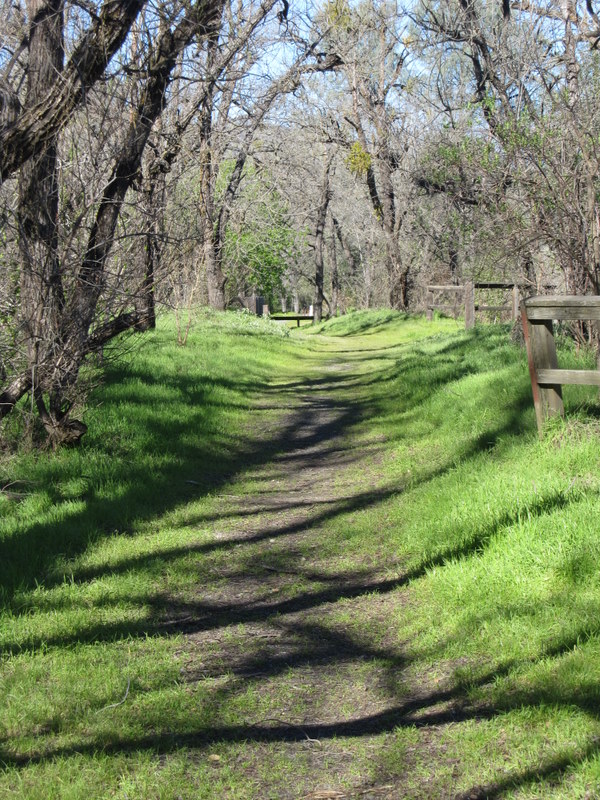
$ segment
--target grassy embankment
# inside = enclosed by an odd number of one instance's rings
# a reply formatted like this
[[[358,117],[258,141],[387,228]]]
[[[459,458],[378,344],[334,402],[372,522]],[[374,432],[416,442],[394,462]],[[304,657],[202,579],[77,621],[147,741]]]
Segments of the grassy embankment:
[[[277,739],[253,749],[251,720],[279,716],[277,709],[293,707],[298,719],[310,719],[309,699],[289,700],[303,673],[292,666],[267,682],[259,676],[229,685],[227,675],[183,680],[189,658],[184,636],[163,624],[165,599],[224,584],[223,573],[250,561],[243,547],[227,546],[226,498],[254,490],[253,472],[285,447],[280,420],[296,385],[332,395],[354,410],[341,434],[357,453],[377,442],[376,456],[344,471],[344,493],[354,486],[355,502],[317,520],[322,586],[338,575],[379,576],[362,596],[386,603],[384,617],[360,617],[353,594],[341,589],[322,626],[363,654],[361,680],[368,682],[371,667],[387,675],[381,698],[401,702],[420,681],[424,692],[411,698],[411,713],[390,713],[348,730],[343,723],[329,733],[349,755],[347,771],[327,767],[327,731],[321,732],[320,784],[338,789],[367,782],[402,786],[406,797],[448,797],[484,785],[483,797],[582,798],[600,796],[600,642],[599,431],[596,418],[577,411],[594,393],[582,387],[566,391],[567,424],[555,423],[538,442],[523,352],[509,343],[506,327],[479,327],[467,334],[449,319],[428,323],[381,312],[334,320],[310,336],[279,337],[271,324],[209,317],[199,321],[186,348],[178,348],[168,320],[125,358],[109,366],[105,385],[95,393],[86,420],[91,428],[80,449],[55,454],[2,457],[0,478],[16,496],[0,495],[0,575],[2,586],[0,629],[0,795],[9,797],[230,798],[301,796],[314,786],[315,762],[299,752],[292,763]],[[311,601],[305,584],[291,581],[284,598]],[[284,536],[273,548],[274,563],[287,566]],[[229,640],[244,643],[243,621],[228,627]],[[326,373],[323,368],[343,360],[348,369]],[[571,350],[561,355],[565,364],[581,361]],[[307,538],[306,556],[314,559],[315,539]],[[340,698],[340,716],[355,717]]]

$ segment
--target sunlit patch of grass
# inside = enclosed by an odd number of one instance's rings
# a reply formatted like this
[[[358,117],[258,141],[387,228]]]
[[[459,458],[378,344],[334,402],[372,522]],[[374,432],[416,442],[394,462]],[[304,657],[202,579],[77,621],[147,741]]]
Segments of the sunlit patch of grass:
[[[91,398],[86,418],[90,429],[79,450],[2,457],[3,483],[16,482],[18,498],[0,497],[0,764],[0,792],[10,797],[225,798],[288,797],[328,790],[351,793],[390,784],[403,796],[428,800],[470,793],[509,798],[591,798],[599,785],[600,613],[599,536],[600,454],[595,394],[579,387],[565,393],[567,418],[549,423],[544,441],[538,441],[524,352],[511,343],[507,326],[479,326],[467,333],[452,319],[432,321],[385,311],[353,314],[289,334],[276,324],[242,315],[199,314],[186,347],[177,347],[173,320],[162,318],[158,329],[108,364],[105,382]],[[229,514],[228,498],[265,490],[263,471],[288,442],[283,417],[298,393],[322,395],[347,414],[335,444],[346,461],[329,486],[332,501],[310,510],[309,521],[291,549],[287,535],[274,536],[261,551],[251,544],[228,544],[225,535],[244,523],[244,505]],[[278,574],[271,632],[297,638],[281,652],[247,630],[251,607],[242,591],[217,621],[202,609],[203,592],[221,591],[264,573],[262,601],[272,597],[270,579]],[[192,657],[188,638],[169,628],[170,603],[179,602],[192,624],[200,616],[209,633]],[[588,358],[565,346],[563,364]],[[288,613],[295,599],[306,612],[299,620]],[[253,520],[259,533],[268,515]]]
[[[115,533],[121,534],[158,514],[188,503],[198,492],[204,494],[254,456],[260,445],[243,436],[249,413],[262,389],[294,358],[274,323],[235,315],[203,315],[191,333],[187,348],[178,347],[171,320],[161,318],[157,331],[132,346],[128,354],[118,359],[109,358],[104,384],[90,399],[86,420],[90,429],[80,448],[39,458],[32,454],[6,461],[3,468],[4,483],[16,482],[26,488],[20,502],[4,502],[0,507],[0,581],[5,597],[15,587],[44,579],[49,572],[56,573],[56,558],[64,559],[84,552],[91,542]],[[246,322],[249,326],[245,336],[240,335]]]

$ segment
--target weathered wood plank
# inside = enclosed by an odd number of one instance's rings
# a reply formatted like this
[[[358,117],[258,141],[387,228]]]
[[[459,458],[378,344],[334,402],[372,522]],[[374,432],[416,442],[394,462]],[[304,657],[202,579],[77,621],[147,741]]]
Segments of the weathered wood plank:
[[[471,282],[467,282],[464,287],[465,291],[464,299],[465,307],[465,329],[473,328],[475,324],[475,315],[474,292],[474,284]]]
[[[285,314],[271,314],[269,319],[280,321],[296,321],[298,327],[300,327],[300,322],[305,320],[308,321],[314,321],[314,315],[305,315],[299,314],[295,315]]]
[[[512,305],[501,305],[497,306],[474,304],[475,311],[512,311]]]
[[[307,315],[299,314],[298,315],[292,314],[271,314],[270,317],[273,320],[288,320],[292,321],[301,320],[313,320],[315,316],[311,315]]]
[[[538,308],[528,309],[528,316],[531,321],[541,321],[549,319],[560,321],[591,320],[597,321],[600,320],[600,308],[589,307],[569,308],[558,306],[549,306],[544,308]]]
[[[600,320],[600,296],[571,296],[549,295],[547,296],[536,296],[525,300],[524,303],[529,321],[546,320]]]
[[[465,287],[461,285],[460,286],[454,285],[429,285],[425,287],[427,291],[439,291],[462,292],[465,290]]]
[[[553,369],[537,369],[537,375],[538,383],[541,385],[555,384],[572,385],[593,385],[600,386],[600,371],[591,370]]]
[[[515,286],[520,286],[525,285],[521,283],[509,282],[475,282],[473,286],[477,289],[511,289]]]
[[[514,284],[512,291],[512,298],[511,318],[514,322],[518,319],[519,315],[520,289],[519,284]]]
[[[543,409],[540,394],[540,388],[538,383],[536,366],[534,360],[532,342],[531,325],[527,317],[527,310],[523,301],[521,304],[521,313],[522,325],[528,360],[528,365],[530,376],[538,433],[541,439],[543,428]]]
[[[530,318],[528,327],[534,366],[537,372],[537,379],[539,384],[539,373],[543,370],[558,370],[558,366],[552,321],[546,320],[533,322]],[[560,383],[548,383],[539,389],[542,419],[558,414],[564,415],[564,408],[562,398],[562,391]],[[538,425],[541,429],[540,421],[538,417]]]

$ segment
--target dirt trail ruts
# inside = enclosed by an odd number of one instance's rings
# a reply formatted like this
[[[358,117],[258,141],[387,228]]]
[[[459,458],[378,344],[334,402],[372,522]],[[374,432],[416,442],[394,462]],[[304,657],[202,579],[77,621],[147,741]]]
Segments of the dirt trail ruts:
[[[244,479],[247,492],[222,491],[222,520],[215,519],[213,535],[232,554],[215,584],[197,587],[192,595],[170,597],[164,627],[185,635],[185,682],[214,680],[225,700],[259,688],[263,711],[250,713],[244,725],[225,724],[216,711],[214,727],[198,734],[198,743],[244,742],[251,767],[261,788],[257,797],[290,798],[310,797],[413,798],[449,797],[447,786],[438,787],[430,776],[421,784],[407,777],[416,747],[405,750],[402,769],[391,755],[397,747],[395,730],[418,729],[420,759],[427,750],[433,763],[438,756],[438,728],[473,715],[441,671],[415,677],[405,656],[397,617],[407,599],[402,574],[390,575],[390,564],[362,564],[339,568],[339,556],[331,556],[323,545],[324,525],[345,525],[343,514],[357,512],[390,495],[389,487],[383,490],[377,470],[380,442],[355,444],[352,427],[363,412],[360,406],[318,384],[317,388],[285,393],[289,409],[279,424],[286,433],[286,444],[269,463],[249,470]],[[266,781],[258,762],[274,757],[272,747],[289,765],[289,781],[284,784]],[[352,364],[328,365],[339,387],[352,378]]]

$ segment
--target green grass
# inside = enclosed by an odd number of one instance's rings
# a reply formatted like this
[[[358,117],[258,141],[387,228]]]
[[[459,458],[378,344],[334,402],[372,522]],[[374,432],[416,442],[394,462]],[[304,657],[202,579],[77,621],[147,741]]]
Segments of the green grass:
[[[507,326],[479,326],[467,333],[451,319],[425,320],[383,311],[356,313],[296,332],[238,314],[199,314],[186,348],[177,347],[173,321],[163,317],[155,333],[130,342],[130,351],[109,361],[104,382],[91,397],[85,419],[90,429],[80,448],[56,453],[5,455],[0,463],[0,485],[14,484],[23,497],[0,496],[0,797],[215,798],[302,797],[318,789],[400,784],[404,797],[445,799],[479,788],[481,798],[589,798],[600,796],[600,430],[595,390],[576,386],[565,391],[566,421],[550,422],[544,440],[538,439],[524,352],[510,343]],[[224,591],[255,572],[266,551],[228,545],[220,539],[243,521],[227,508],[227,499],[265,487],[260,475],[287,444],[286,411],[300,391],[328,396],[339,411],[347,461],[339,473],[339,501],[332,509],[316,506],[302,540],[291,549],[284,534],[269,543],[269,564],[290,578],[280,592],[274,629],[286,628],[286,604],[299,603],[307,651],[265,662],[264,640],[247,636],[253,618],[243,603],[229,614],[206,619],[215,635],[194,658],[220,667],[189,680],[190,641],[160,621],[174,599],[197,611],[198,586]],[[317,719],[328,711],[340,720],[315,732],[316,745],[264,732],[266,719]],[[591,358],[564,343],[559,357],[566,366],[585,366]],[[242,652],[249,678],[234,673],[227,653]],[[312,662],[321,665],[322,683],[305,690]],[[318,577],[296,574],[302,557],[318,566]],[[361,709],[356,698],[369,695],[382,705]]]

